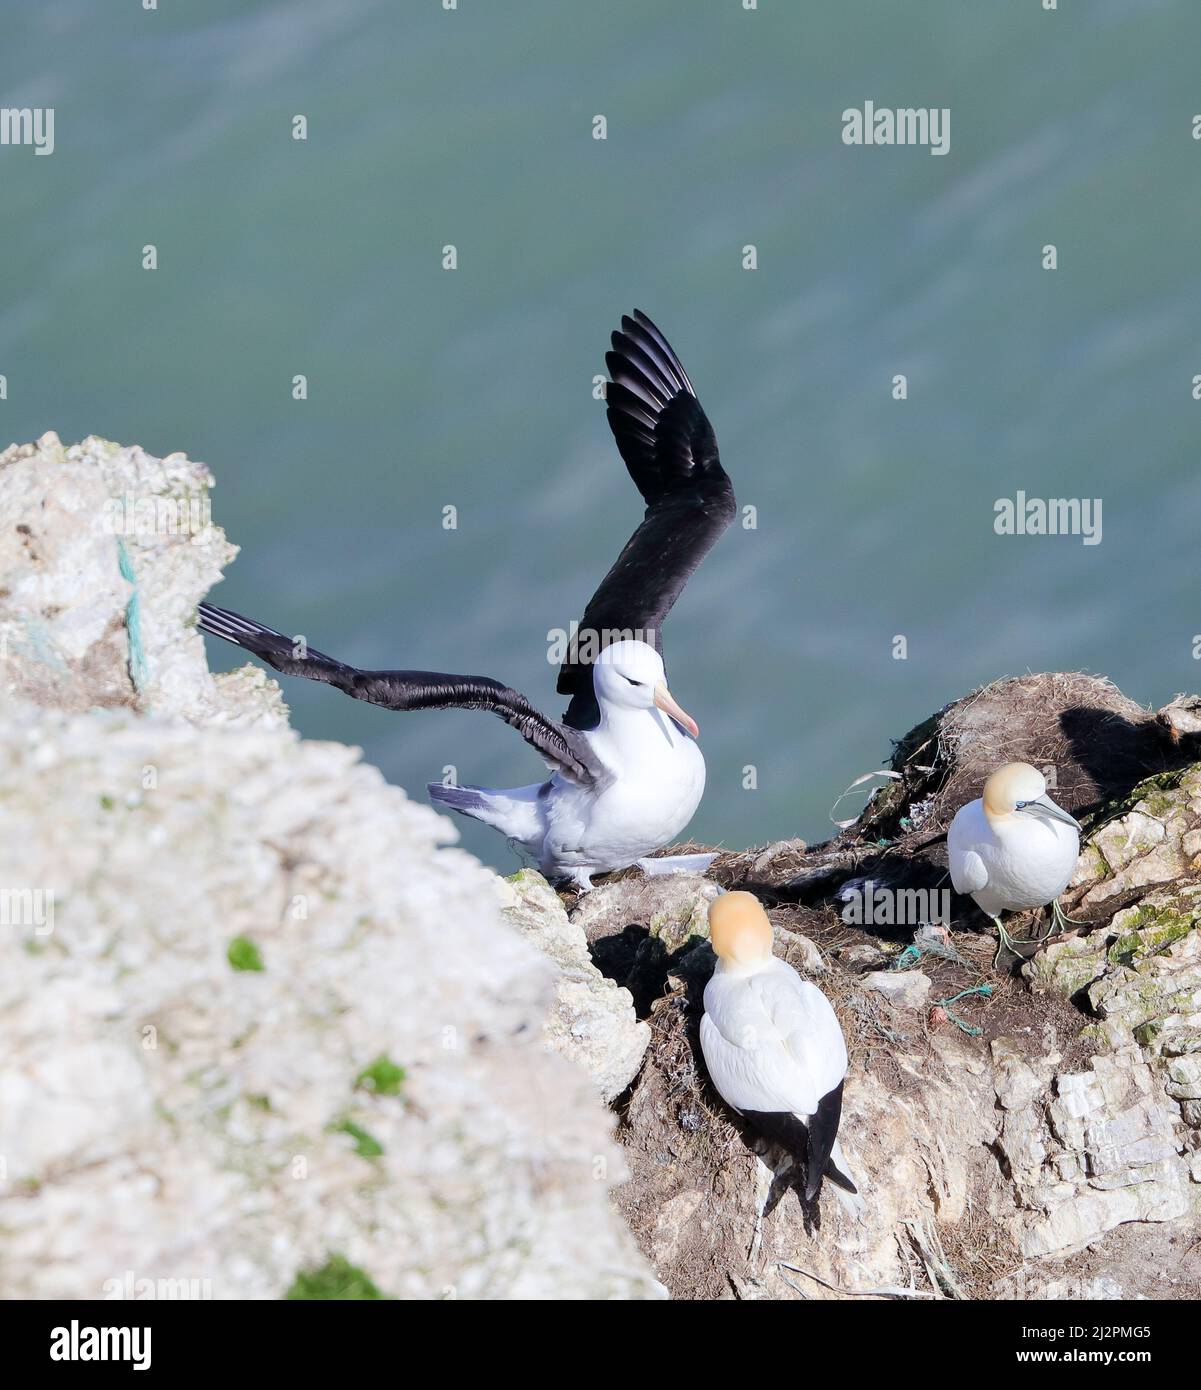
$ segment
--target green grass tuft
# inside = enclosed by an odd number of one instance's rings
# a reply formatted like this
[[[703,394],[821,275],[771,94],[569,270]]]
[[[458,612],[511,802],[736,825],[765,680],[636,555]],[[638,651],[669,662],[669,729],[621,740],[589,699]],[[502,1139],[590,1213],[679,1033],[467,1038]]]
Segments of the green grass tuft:
[[[248,938],[240,936],[230,942],[227,952],[228,961],[236,971],[264,971],[265,967],[259,949],[255,943]]]
[[[381,1300],[387,1298],[361,1269],[352,1265],[341,1255],[332,1255],[320,1269],[300,1271],[284,1296],[288,1300]]]
[[[354,1150],[359,1156],[370,1159],[382,1156],[385,1150],[378,1140],[367,1131],[349,1119],[345,1119],[330,1126],[331,1132],[347,1134],[354,1139]]]
[[[386,1055],[382,1054],[360,1072],[355,1081],[355,1088],[369,1091],[376,1095],[391,1096],[398,1095],[406,1077],[405,1069],[395,1064]]]

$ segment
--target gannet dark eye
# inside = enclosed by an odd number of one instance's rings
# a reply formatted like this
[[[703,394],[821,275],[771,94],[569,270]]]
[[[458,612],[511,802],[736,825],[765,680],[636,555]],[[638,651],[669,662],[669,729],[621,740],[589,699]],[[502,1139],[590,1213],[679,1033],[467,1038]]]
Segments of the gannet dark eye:
[[[1020,810],[1026,807],[1032,803],[1028,801],[1023,800],[1016,803],[1015,809]]]
[[[626,677],[627,681],[631,686],[640,687],[644,685],[645,683],[641,681],[638,681],[628,677]]]

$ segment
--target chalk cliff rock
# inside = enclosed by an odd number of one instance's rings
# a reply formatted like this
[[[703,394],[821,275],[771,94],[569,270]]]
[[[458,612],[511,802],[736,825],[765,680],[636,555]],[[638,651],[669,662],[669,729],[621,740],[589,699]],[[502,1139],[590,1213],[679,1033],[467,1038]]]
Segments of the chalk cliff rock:
[[[504,915],[528,941],[555,962],[558,969],[554,1005],[542,1024],[547,1047],[579,1063],[591,1074],[602,1097],[611,1102],[624,1091],[637,1074],[650,1040],[650,1027],[636,1018],[631,993],[602,974],[591,960],[583,927],[570,919],[557,894],[538,872],[526,869],[496,884]]]
[[[585,1070],[545,1050],[541,1030],[554,1005],[557,968],[505,922],[492,873],[455,848],[450,823],[389,785],[350,748],[298,739],[274,683],[252,669],[210,677],[194,609],[234,550],[207,518],[208,469],[177,454],[162,460],[92,438],[70,449],[49,437],[0,454],[0,1047],[0,1222],[5,1230],[0,1297],[100,1297],[136,1288],[143,1296],[570,1297],[656,1297],[662,1292],[612,1207],[608,1193],[624,1172],[611,1123]],[[644,1028],[614,1009],[612,1032],[625,1059],[608,1067],[609,1088],[633,1065]]]

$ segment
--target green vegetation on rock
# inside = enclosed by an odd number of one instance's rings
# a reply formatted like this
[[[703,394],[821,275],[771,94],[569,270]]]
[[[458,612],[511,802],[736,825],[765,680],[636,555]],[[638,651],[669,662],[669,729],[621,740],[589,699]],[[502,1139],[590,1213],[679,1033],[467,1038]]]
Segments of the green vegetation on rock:
[[[314,1270],[301,1270],[284,1296],[288,1300],[382,1300],[387,1298],[362,1269],[350,1264],[342,1255],[331,1255],[323,1266]]]
[[[405,1069],[397,1065],[382,1053],[367,1067],[360,1072],[355,1081],[355,1089],[365,1090],[377,1095],[390,1096],[398,1095],[406,1078]]]
[[[260,972],[265,969],[261,954],[256,944],[247,937],[239,936],[231,941],[227,950],[227,957],[231,966],[236,970]]]
[[[330,1125],[331,1132],[348,1134],[354,1141],[354,1152],[362,1157],[372,1159],[382,1156],[385,1151],[383,1147],[374,1136],[348,1118]]]
[[[1140,960],[1161,951],[1187,934],[1196,923],[1192,916],[1165,906],[1140,905],[1133,917],[1124,924],[1120,935],[1108,950],[1108,959],[1112,964],[1135,965]]]

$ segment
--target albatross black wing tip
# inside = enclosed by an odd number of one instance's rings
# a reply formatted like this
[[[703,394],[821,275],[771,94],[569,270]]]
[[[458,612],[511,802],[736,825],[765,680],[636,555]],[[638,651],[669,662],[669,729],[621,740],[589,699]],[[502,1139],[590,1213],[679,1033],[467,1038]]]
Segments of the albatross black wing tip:
[[[580,635],[596,634],[604,646],[606,631],[653,633],[653,645],[659,650],[661,625],[688,579],[733,518],[736,510],[732,484],[720,464],[715,436],[680,360],[656,325],[637,308],[623,318],[605,360],[611,379],[606,392],[607,419],[619,452],[646,505],[645,517],[588,603],[580,627]],[[573,697],[566,723],[579,730],[594,727],[596,712],[590,663],[571,651],[562,665],[556,689]]]
[[[221,638],[258,657],[283,674],[292,674],[328,681],[335,675],[348,670],[341,663],[309,647],[303,639],[286,635],[244,616],[202,601],[198,606],[198,629],[204,633]]]
[[[691,382],[679,358],[663,333],[649,316],[641,310],[635,308],[633,322],[623,317],[623,328],[629,334],[631,330],[626,326],[628,322],[635,331],[634,336],[644,339],[649,338],[654,346],[680,378],[685,389],[691,394],[696,394]]]
[[[632,478],[647,501],[661,492],[653,465],[656,448],[656,431],[659,412],[648,408],[643,400],[618,380],[612,380],[607,389],[607,419],[617,448]]]
[[[278,644],[291,644],[292,639],[251,619],[202,601],[198,606],[198,626],[203,632],[220,637],[253,652],[264,646],[269,650],[276,649]]]
[[[634,317],[622,316],[622,330],[612,334],[612,349],[605,357],[611,381],[606,393],[608,420],[621,456],[645,500],[652,504],[701,482],[707,491],[733,491],[721,466],[715,435],[680,360],[659,329],[641,310],[635,310]]]

